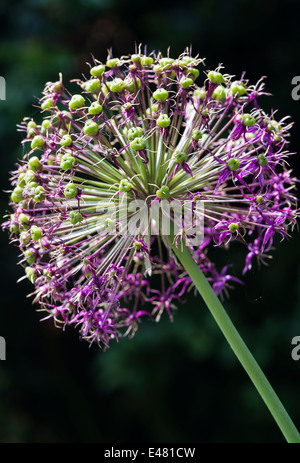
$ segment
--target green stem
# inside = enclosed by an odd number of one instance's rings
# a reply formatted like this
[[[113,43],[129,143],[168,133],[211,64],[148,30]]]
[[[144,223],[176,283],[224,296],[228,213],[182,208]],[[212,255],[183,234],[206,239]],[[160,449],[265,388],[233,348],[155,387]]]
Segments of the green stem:
[[[170,243],[175,254],[191,278],[228,342],[234,352],[249,376],[268,408],[283,434],[288,443],[300,443],[300,435],[294,424],[285,409],[263,372],[247,347],[227,314],[219,299],[216,295],[206,278],[192,257],[189,251],[184,244],[178,248],[173,244],[170,237]]]

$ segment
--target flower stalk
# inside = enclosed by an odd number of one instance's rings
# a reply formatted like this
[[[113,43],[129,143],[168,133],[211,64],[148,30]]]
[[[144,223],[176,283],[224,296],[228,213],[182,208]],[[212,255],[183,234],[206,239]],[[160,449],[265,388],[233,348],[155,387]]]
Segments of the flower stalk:
[[[300,443],[300,435],[298,431],[279,398],[255,359],[251,353],[232,322],[219,299],[201,270],[197,265],[184,243],[178,247],[173,244],[174,237],[170,237],[170,243],[174,252],[178,259],[190,276],[194,284],[207,306],[230,346],[250,378],[265,403],[288,443]]]

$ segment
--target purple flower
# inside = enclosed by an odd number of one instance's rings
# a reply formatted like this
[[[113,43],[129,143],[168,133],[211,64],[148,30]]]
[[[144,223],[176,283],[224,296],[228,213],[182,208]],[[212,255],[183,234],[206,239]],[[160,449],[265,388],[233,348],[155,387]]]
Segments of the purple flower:
[[[186,271],[175,259],[163,228],[167,224],[174,228],[176,246],[188,245],[195,261],[211,283],[217,295],[227,295],[232,283],[241,283],[240,279],[228,273],[228,265],[219,272],[210,258],[211,248],[228,249],[233,239],[246,248],[244,273],[253,267],[253,257],[264,264],[277,234],[283,239],[289,236],[299,214],[294,193],[295,182],[287,161],[289,155],[287,141],[291,125],[286,117],[276,122],[274,112],[268,116],[258,105],[260,96],[265,95],[263,81],[251,86],[244,76],[237,80],[218,69],[199,74],[205,60],[191,56],[188,50],[176,59],[153,53],[147,55],[139,49],[136,54],[118,59],[110,56],[105,64],[96,61],[91,65],[89,78],[76,81],[79,86],[78,93],[71,95],[61,80],[47,83],[40,100],[41,118],[37,121],[26,117],[18,128],[24,133],[25,154],[12,174],[9,212],[3,227],[9,230],[12,243],[20,248],[20,263],[24,268],[24,275],[34,284],[33,299],[59,327],[76,326],[82,338],[108,348],[111,341],[134,333],[143,317],[158,320],[165,310],[172,319],[174,309],[183,302],[187,292],[193,290],[193,283]],[[195,239],[202,231],[202,240]]]

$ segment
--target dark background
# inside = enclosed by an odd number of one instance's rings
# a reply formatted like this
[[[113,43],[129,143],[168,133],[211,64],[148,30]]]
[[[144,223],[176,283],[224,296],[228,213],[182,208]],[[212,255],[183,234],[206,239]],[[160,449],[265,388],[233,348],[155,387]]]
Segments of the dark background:
[[[189,297],[186,304],[179,308],[173,324],[165,316],[159,324],[144,322],[133,340],[124,340],[106,353],[79,340],[76,332],[70,329],[64,332],[53,327],[52,321],[40,322],[41,315],[35,311],[26,295],[31,289],[29,282],[15,283],[23,272],[17,265],[17,250],[8,244],[8,234],[1,232],[1,280],[0,335],[6,338],[7,360],[0,362],[0,442],[82,442],[210,443],[221,442],[285,442],[268,411],[225,341],[199,297]],[[266,110],[280,108],[279,116],[291,115],[296,124],[292,130],[291,151],[299,151],[300,137],[300,101],[293,101],[291,79],[300,73],[300,33],[297,1],[210,0],[183,2],[170,1],[78,0],[26,0],[21,2],[2,0],[0,4],[1,25],[0,60],[0,74],[6,78],[7,100],[0,102],[1,191],[8,188],[9,172],[22,151],[16,125],[26,116],[36,116],[36,110],[32,107],[47,81],[57,79],[59,71],[63,73],[65,82],[87,72],[91,54],[101,60],[106,60],[108,48],[112,47],[115,56],[134,52],[134,42],[147,44],[149,52],[155,49],[164,52],[171,46],[171,56],[175,57],[192,43],[194,53],[206,58],[208,68],[214,68],[222,61],[227,73],[240,75],[245,69],[252,84],[263,75],[267,76],[267,90],[275,96],[261,100]],[[295,231],[291,240],[280,244],[269,267],[254,269],[245,279],[245,285],[235,288],[226,304],[227,310],[299,428],[300,424],[300,363],[291,359],[291,338],[300,335],[300,309],[299,234]],[[215,260],[220,265],[235,262],[234,271],[238,276],[243,264],[239,249],[233,247],[230,253],[215,252]],[[7,196],[1,192],[1,217],[7,208]],[[298,154],[290,160],[299,178]]]

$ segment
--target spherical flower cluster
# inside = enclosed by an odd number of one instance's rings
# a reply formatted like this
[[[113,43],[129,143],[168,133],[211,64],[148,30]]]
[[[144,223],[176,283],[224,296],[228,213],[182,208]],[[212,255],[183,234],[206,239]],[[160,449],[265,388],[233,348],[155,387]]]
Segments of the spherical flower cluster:
[[[47,83],[39,103],[43,122],[25,119],[19,128],[25,132],[25,154],[12,175],[11,204],[13,211],[3,225],[10,230],[12,240],[20,249],[20,262],[28,278],[34,286],[34,299],[59,326],[73,325],[79,328],[80,337],[107,347],[111,340],[134,333],[142,316],[158,320],[165,310],[172,318],[173,309],[183,301],[185,293],[193,288],[192,280],[171,251],[171,242],[179,246],[196,227],[202,227],[203,235],[201,242],[187,241],[192,256],[211,284],[217,295],[225,294],[232,283],[241,281],[228,273],[228,267],[218,270],[208,256],[213,245],[227,250],[233,240],[247,247],[244,272],[252,268],[254,258],[264,263],[272,247],[274,234],[285,238],[296,222],[298,214],[294,192],[295,181],[288,166],[288,139],[291,126],[287,118],[275,120],[276,112],[268,116],[258,105],[258,98],[265,93],[262,80],[251,86],[243,75],[239,78],[223,73],[221,66],[214,70],[201,70],[205,60],[191,56],[189,49],[176,59],[153,53],[139,53],[119,59],[109,55],[105,65],[94,59],[88,79],[74,81],[79,85],[78,93],[71,95],[61,80]],[[179,205],[189,205],[194,212],[188,226],[181,218],[172,239],[162,232],[159,220],[141,218],[140,211],[134,204],[143,202],[147,210],[154,206],[167,205],[175,201]],[[175,225],[174,214],[161,207],[161,213]],[[199,200],[203,207],[195,208]]]

